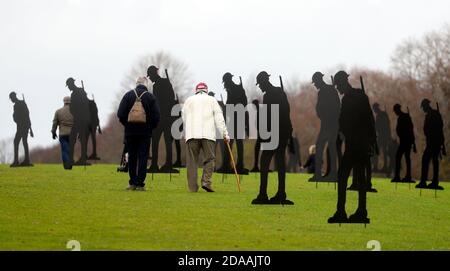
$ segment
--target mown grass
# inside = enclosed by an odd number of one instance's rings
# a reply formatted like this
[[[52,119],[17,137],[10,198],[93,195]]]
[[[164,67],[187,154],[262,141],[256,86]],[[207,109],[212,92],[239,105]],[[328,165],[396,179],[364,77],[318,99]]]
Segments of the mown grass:
[[[207,193],[202,190],[197,193],[187,193],[185,173],[172,175],[172,181],[166,173],[147,177],[147,192],[126,192],[127,174],[117,173],[115,165],[97,165],[65,172],[60,165],[36,165],[32,168],[11,168],[0,164],[0,250],[67,250],[66,242],[73,239],[80,241],[82,250],[285,250],[368,250],[366,245],[369,240],[380,240],[382,250],[450,250],[450,184],[442,183],[446,190],[438,192],[436,198],[434,191],[426,190],[421,192],[408,184],[395,186],[386,179],[374,179],[374,185],[380,193],[368,194],[368,207],[371,224],[367,225],[353,224],[329,225],[326,219],[335,212],[337,193],[333,184],[316,184],[306,182],[309,176],[304,174],[288,174],[287,181],[288,197],[295,202],[295,206],[254,206],[249,203],[257,194],[259,182],[258,175],[253,174],[242,178],[241,190],[238,194],[234,176],[229,174],[222,184],[222,175],[215,174],[213,183],[216,193]],[[348,192],[347,213],[352,214],[356,207],[357,197],[356,192]],[[269,188],[270,196],[276,192],[276,173],[270,175]]]

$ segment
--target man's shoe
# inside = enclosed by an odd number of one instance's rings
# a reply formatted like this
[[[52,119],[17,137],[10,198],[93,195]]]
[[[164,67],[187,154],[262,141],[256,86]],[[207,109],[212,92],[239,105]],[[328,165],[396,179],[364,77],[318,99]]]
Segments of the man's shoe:
[[[152,165],[148,168],[147,172],[150,173],[158,173],[159,171],[159,170],[158,166],[154,165]]]
[[[443,190],[445,189],[441,186],[439,186],[437,182],[434,182],[430,183],[427,187],[428,189]]]
[[[95,154],[93,154],[91,155],[86,159],[89,160],[102,160]]]
[[[270,202],[267,195],[263,195],[259,194],[256,198],[252,200],[251,204],[255,205],[270,204]]]
[[[311,178],[309,178],[308,182],[321,182],[322,180],[322,176],[313,175]]]
[[[206,190],[208,192],[215,192],[211,187],[211,186],[202,185],[202,189]]]
[[[259,168],[256,166],[257,167],[253,167],[250,171],[251,172],[260,172]]]
[[[182,161],[177,161],[171,166],[174,168],[180,168],[184,167],[181,162]]]
[[[393,183],[401,182],[401,181],[400,177],[397,176],[395,177],[390,181]]]
[[[401,182],[406,183],[415,183],[414,179],[413,181],[411,177],[404,177],[401,181]]]
[[[359,191],[359,189],[358,185],[357,185],[354,183],[353,182],[351,186],[347,188],[347,190],[354,191]]]
[[[426,190],[427,186],[426,181],[420,181],[419,184],[418,184],[414,187],[417,188],[423,189],[425,188]]]
[[[348,219],[348,223],[361,223],[368,224],[370,223],[370,219],[367,216],[367,211],[356,211],[354,214],[350,215]]]
[[[135,189],[138,188],[134,185],[129,185],[126,189],[126,190],[131,191],[137,190]]]
[[[10,166],[11,167],[19,167],[20,166],[18,161],[14,161]]]
[[[247,175],[249,174],[249,170],[243,167],[238,167],[237,170],[236,170],[239,175]]]
[[[344,212],[336,212],[333,216],[328,219],[328,223],[332,224],[337,223],[348,223],[348,221],[347,214]]]
[[[378,192],[377,189],[375,189],[371,187],[367,189],[367,192],[376,193]]]
[[[146,188],[142,186],[136,186],[135,191],[146,191]]]
[[[86,161],[83,161],[79,160],[72,165],[74,166],[90,166],[91,164]]]
[[[178,170],[174,168],[170,165],[163,165],[159,170],[160,173],[179,173],[179,170]]]
[[[286,199],[286,193],[278,193],[273,197],[269,199],[270,204],[274,204],[289,205],[294,205],[294,202],[291,201]]]

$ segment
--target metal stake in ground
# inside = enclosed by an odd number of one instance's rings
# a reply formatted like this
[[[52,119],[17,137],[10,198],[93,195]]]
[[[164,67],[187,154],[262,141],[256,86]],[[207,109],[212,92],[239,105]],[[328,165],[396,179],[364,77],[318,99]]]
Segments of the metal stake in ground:
[[[234,158],[229,144],[226,140],[225,142],[226,144],[228,149],[231,160],[235,174],[237,182],[238,190],[240,193],[240,181],[239,176],[237,172],[235,163]]]

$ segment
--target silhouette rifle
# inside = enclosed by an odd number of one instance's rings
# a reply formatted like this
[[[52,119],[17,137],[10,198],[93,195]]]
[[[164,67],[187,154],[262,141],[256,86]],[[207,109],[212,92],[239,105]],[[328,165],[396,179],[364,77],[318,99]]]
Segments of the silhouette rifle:
[[[30,121],[30,125],[29,132],[31,137],[34,137],[34,134],[31,126],[31,122]],[[28,107],[25,100],[24,94],[22,92],[22,97],[23,101],[27,107],[28,109]]]
[[[331,76],[331,80],[332,86],[335,86],[334,78],[335,77]]]
[[[242,79],[240,75],[239,78],[241,87],[242,85]]]
[[[443,143],[442,142],[441,151],[441,158],[442,160],[442,156],[446,156],[447,154],[445,144],[445,139]],[[436,101],[437,111],[439,114],[440,117],[441,115],[439,105],[438,101],[437,103]]]
[[[376,137],[375,138],[375,139],[372,146],[374,148],[375,154],[376,155],[378,156],[379,154],[379,148]],[[360,74],[360,82],[361,88],[364,94],[365,93],[366,93],[364,85],[363,77]]]

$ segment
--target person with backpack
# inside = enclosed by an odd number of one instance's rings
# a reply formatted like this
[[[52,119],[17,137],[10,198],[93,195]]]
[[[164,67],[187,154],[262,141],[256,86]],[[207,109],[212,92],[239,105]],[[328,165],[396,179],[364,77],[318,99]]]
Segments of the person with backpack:
[[[128,149],[129,183],[127,190],[145,191],[145,182],[147,170],[147,163],[152,132],[158,124],[160,119],[160,111],[158,102],[153,94],[149,93],[147,88],[148,82],[147,77],[139,77],[136,84],[136,88],[129,91],[123,96],[118,109],[117,116],[124,127],[125,131],[125,135],[126,145]]]

